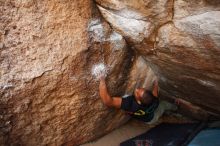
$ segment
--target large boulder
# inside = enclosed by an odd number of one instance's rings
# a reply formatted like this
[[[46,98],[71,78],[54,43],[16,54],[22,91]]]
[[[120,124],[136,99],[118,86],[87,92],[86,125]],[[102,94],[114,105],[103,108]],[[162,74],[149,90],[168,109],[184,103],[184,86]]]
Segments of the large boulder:
[[[27,1],[15,1],[7,0],[1,2],[1,10],[0,59],[1,76],[0,81],[0,116],[0,145],[60,145],[64,144],[77,145],[92,139],[99,137],[124,123],[128,119],[123,113],[114,110],[110,110],[102,104],[98,92],[98,81],[91,74],[92,66],[99,63],[105,63],[109,69],[108,83],[110,91],[112,95],[119,95],[124,93],[126,86],[124,82],[129,72],[125,70],[130,68],[132,58],[132,54],[121,35],[111,29],[107,23],[102,20],[95,6],[90,0],[78,1],[35,1],[31,0]]]
[[[210,1],[202,0],[198,1],[176,0],[172,2],[168,1],[135,1],[108,1],[108,3],[104,0],[97,0],[99,8],[103,16],[120,34],[124,36],[129,44],[138,54],[144,58],[153,71],[160,79],[160,95],[167,98],[171,97],[182,98],[206,110],[210,114],[219,117],[220,111],[220,67],[220,15],[220,1]],[[128,21],[121,21],[125,19]]]
[[[58,0],[51,1],[21,0],[5,0],[0,2],[0,77],[0,145],[78,145],[101,136],[126,122],[128,118],[120,111],[108,108],[101,102],[98,91],[98,81],[91,75],[91,69],[95,64],[103,63],[108,67],[107,85],[112,96],[120,96],[124,94],[131,94],[136,87],[145,87],[150,89],[157,76],[159,80],[161,98],[181,98],[200,107],[210,115],[219,118],[220,114],[220,22],[220,2],[216,0],[211,1],[205,0],[194,1],[184,0],[129,0],[125,1],[117,0],[76,1]]]
[[[135,1],[129,0],[130,1],[106,0],[96,0],[98,6],[103,16],[113,27],[113,28],[119,32],[130,41],[134,43],[134,44],[138,44],[144,40],[145,39],[150,37],[154,31],[156,29],[161,25],[172,19],[172,7],[173,1],[171,0],[167,0],[145,1],[147,2],[140,0]]]

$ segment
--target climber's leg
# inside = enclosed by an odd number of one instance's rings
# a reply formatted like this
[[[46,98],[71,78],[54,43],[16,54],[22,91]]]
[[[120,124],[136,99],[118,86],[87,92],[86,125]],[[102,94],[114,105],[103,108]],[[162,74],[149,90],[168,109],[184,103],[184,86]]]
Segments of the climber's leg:
[[[148,124],[152,124],[158,121],[158,119],[162,116],[165,111],[173,111],[177,110],[177,106],[166,101],[162,100],[163,101],[160,101],[158,108],[155,110],[153,119],[149,122],[146,123]]]

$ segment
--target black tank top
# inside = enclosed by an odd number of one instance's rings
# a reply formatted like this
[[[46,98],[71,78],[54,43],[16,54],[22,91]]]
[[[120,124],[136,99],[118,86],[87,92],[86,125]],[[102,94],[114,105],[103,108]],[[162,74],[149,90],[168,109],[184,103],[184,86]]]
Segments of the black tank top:
[[[158,98],[155,97],[152,102],[148,105],[142,105],[138,104],[134,96],[135,95],[131,95],[129,96],[123,96],[122,98],[121,109],[125,110],[126,112],[134,118],[145,122],[148,122],[152,120],[154,116],[154,112],[157,108],[159,104],[159,102]]]

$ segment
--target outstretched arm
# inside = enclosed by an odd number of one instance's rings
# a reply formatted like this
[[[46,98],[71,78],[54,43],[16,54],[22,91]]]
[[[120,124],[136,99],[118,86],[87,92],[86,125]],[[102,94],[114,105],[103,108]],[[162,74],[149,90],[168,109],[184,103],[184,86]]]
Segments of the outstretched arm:
[[[112,107],[119,108],[121,107],[121,103],[122,99],[119,97],[111,97],[108,92],[105,80],[105,78],[103,77],[100,78],[99,90],[100,96],[104,104],[108,106],[108,107]]]
[[[156,97],[158,97],[158,87],[159,89],[158,84],[158,80],[155,80],[153,84],[153,89],[152,94]]]

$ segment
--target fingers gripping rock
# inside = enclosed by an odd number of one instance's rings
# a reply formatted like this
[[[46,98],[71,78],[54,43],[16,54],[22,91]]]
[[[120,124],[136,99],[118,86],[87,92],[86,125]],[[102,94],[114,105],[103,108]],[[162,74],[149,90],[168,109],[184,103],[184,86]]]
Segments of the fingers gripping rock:
[[[106,77],[108,73],[108,68],[102,63],[101,63],[94,65],[92,68],[92,74],[96,79],[100,79],[102,77]]]

